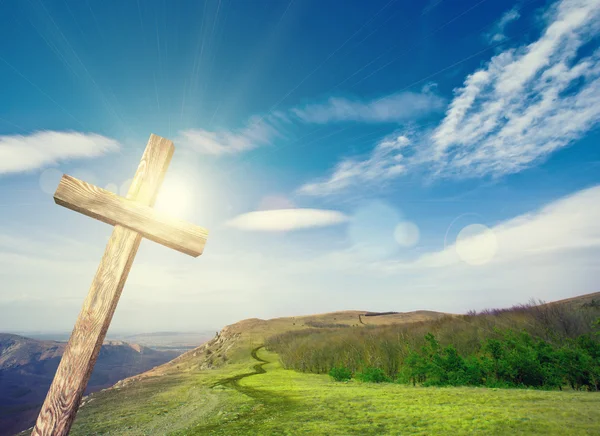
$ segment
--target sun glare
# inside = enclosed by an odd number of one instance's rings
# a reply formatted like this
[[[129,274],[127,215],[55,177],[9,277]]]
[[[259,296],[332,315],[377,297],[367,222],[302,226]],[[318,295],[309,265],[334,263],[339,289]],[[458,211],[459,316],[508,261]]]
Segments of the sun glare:
[[[159,192],[155,206],[155,210],[167,213],[171,216],[178,218],[183,218],[189,213],[191,200],[191,193],[185,183],[180,178],[166,178]]]

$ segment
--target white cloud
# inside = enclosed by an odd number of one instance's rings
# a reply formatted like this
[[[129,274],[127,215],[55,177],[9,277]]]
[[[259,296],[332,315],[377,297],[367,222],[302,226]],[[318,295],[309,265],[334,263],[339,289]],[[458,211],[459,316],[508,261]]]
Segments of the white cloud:
[[[179,137],[174,140],[175,143],[194,151],[204,154],[218,155],[233,154],[251,150],[260,146],[268,144],[279,134],[275,124],[269,121],[258,117],[251,118],[246,127],[237,132],[223,130],[219,131],[209,131],[202,129],[192,129],[179,132]],[[270,120],[276,120],[272,116]]]
[[[301,108],[295,108],[290,111],[304,122],[323,124],[331,122],[348,121],[355,121],[371,123],[394,123],[421,118],[435,112],[443,110],[445,102],[442,98],[430,91],[428,86],[422,93],[404,92],[385,96],[378,99],[366,102],[332,97],[326,103],[318,104],[308,104]]]
[[[409,139],[405,136],[385,139],[380,142],[368,157],[362,160],[358,159],[345,159],[338,164],[331,175],[325,179],[305,184],[298,189],[298,193],[307,195],[322,196],[333,194],[358,184],[377,184],[396,177],[406,172],[405,160],[402,152],[409,144]]]
[[[383,150],[380,142],[366,158],[344,159],[336,165],[331,176],[323,180],[306,184],[299,189],[301,193],[325,196],[366,182],[382,183],[416,169],[425,169],[442,178],[498,177],[521,171],[544,159],[552,153],[580,139],[600,122],[600,48],[588,55],[578,55],[578,50],[598,36],[600,29],[600,3],[596,0],[561,0],[545,15],[548,23],[538,40],[530,44],[507,50],[495,56],[482,68],[467,76],[462,87],[457,89],[442,121],[432,132],[423,131],[418,134],[405,134],[411,139],[411,147]]]
[[[513,6],[513,8],[506,12],[494,26],[491,32],[485,35],[486,39],[491,43],[497,43],[506,39],[505,33],[505,29],[507,25],[516,20],[520,18],[520,14],[517,8]]]
[[[72,159],[93,158],[119,149],[118,141],[99,135],[73,132],[40,131],[27,135],[12,135],[0,136],[0,173],[13,173],[32,170],[45,166]]]
[[[243,214],[236,217],[227,222],[228,226],[243,230],[262,231],[285,231],[316,227],[320,227],[340,224],[347,221],[348,217],[342,213],[337,211],[312,209],[305,209],[297,208],[295,209],[287,209],[256,211]]]
[[[521,171],[540,159],[580,138],[600,120],[600,49],[587,57],[577,58],[578,49],[597,35],[600,25],[600,2],[590,0],[563,0],[553,9],[552,20],[537,41],[517,49],[511,49],[494,56],[487,66],[468,76],[463,87],[457,91],[443,121],[430,138],[430,146],[420,151],[421,160],[433,163],[437,174],[443,173],[464,177],[491,175],[500,176]]]

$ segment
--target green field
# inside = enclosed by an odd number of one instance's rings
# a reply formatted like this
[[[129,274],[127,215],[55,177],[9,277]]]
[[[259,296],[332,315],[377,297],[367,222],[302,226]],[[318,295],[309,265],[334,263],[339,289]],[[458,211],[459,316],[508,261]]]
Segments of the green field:
[[[415,434],[420,435],[443,434],[502,434],[587,435],[600,434],[600,396],[596,393],[565,391],[542,391],[518,389],[451,388],[427,388],[393,384],[365,384],[355,381],[338,384],[325,375],[306,374],[280,368],[277,355],[260,348],[247,349],[247,358],[238,363],[226,365],[218,369],[198,371],[189,370],[147,379],[117,390],[109,390],[93,395],[92,401],[82,408],[71,431],[72,435],[110,434],[115,435],[302,435],[350,435]]]

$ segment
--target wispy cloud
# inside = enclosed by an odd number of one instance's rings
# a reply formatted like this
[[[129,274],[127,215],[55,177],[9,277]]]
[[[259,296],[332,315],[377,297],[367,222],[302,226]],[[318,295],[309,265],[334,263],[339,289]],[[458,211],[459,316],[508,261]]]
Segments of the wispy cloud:
[[[287,209],[256,211],[243,214],[236,217],[227,222],[228,226],[243,230],[258,231],[285,231],[327,226],[336,225],[347,221],[348,217],[341,212],[329,210],[309,209]]]
[[[385,139],[379,143],[368,157],[362,160],[350,158],[340,161],[330,176],[324,179],[305,184],[298,189],[298,193],[307,195],[320,196],[329,195],[343,190],[353,185],[379,183],[396,177],[406,172],[405,160],[402,152],[410,143],[406,136],[397,136],[399,137]]]
[[[322,124],[331,122],[350,121],[373,123],[395,123],[418,119],[444,109],[445,105],[444,99],[434,93],[427,87],[421,93],[409,92],[403,92],[386,96],[370,101],[351,100],[346,98],[331,97],[327,102],[319,104],[308,104],[301,108],[295,108],[290,111],[304,122]]]
[[[485,38],[491,43],[497,43],[506,40],[505,29],[507,25],[516,20],[520,18],[520,14],[517,8],[513,6],[513,8],[503,14],[501,18],[497,21],[493,28],[489,33],[485,34]]]
[[[424,160],[433,160],[437,173],[446,172],[450,174],[465,177],[490,175],[497,176],[518,172],[540,159],[580,138],[600,120],[600,49],[588,56],[578,59],[578,50],[598,34],[600,27],[600,2],[565,0],[558,3],[552,13],[552,20],[537,41],[523,47],[508,50],[493,57],[487,66],[468,76],[462,88],[457,91],[443,121],[431,137],[431,147],[421,153]]]
[[[399,123],[416,120],[429,115],[442,112],[446,105],[445,100],[435,93],[433,84],[428,84],[419,92],[401,92],[368,101],[354,100],[337,97],[332,97],[323,103],[309,104],[284,111],[278,111],[262,116],[255,116],[250,119],[245,127],[237,131],[224,130],[212,131],[201,129],[182,130],[174,142],[196,152],[204,154],[218,155],[235,154],[247,151],[269,144],[277,138],[285,136],[282,132],[292,124],[322,124],[340,122],[385,123]]]
[[[436,177],[447,178],[497,177],[521,171],[542,160],[552,153],[578,140],[600,122],[600,48],[588,55],[580,49],[598,35],[600,28],[600,3],[592,0],[563,0],[556,3],[547,14],[548,24],[537,41],[517,48],[508,49],[496,55],[482,68],[467,76],[462,87],[457,89],[442,121],[435,129],[414,134],[407,134],[412,144],[404,150],[394,149],[381,160],[381,144],[377,144],[368,158],[342,159],[327,179],[301,186],[300,192],[317,195],[331,194],[365,181],[387,181],[391,178],[417,168],[427,169]],[[390,156],[396,162],[402,162],[400,166],[389,164]]]
[[[0,136],[0,173],[13,173],[32,170],[63,161],[74,159],[93,158],[119,149],[118,141],[96,134],[72,132],[41,131],[26,135]]]
[[[204,154],[217,155],[234,154],[251,150],[269,143],[280,134],[276,125],[273,121],[276,118],[263,119],[259,117],[253,117],[249,121],[246,127],[238,131],[229,131],[225,130],[217,131],[210,131],[202,129],[192,129],[179,132],[179,136],[173,142],[194,151]],[[280,115],[276,117],[280,120]]]

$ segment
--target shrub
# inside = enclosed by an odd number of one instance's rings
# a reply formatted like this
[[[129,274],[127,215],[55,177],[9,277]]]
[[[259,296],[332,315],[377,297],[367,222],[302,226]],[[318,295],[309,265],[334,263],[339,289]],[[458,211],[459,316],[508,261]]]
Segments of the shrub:
[[[535,302],[507,309],[487,310],[460,316],[448,316],[433,320],[381,326],[337,327],[333,324],[322,328],[289,331],[269,338],[266,344],[267,349],[278,353],[284,368],[327,375],[332,368],[346,368],[349,373],[369,379],[367,368],[377,368],[388,378],[397,378],[399,382],[427,385],[463,385],[497,387],[531,387],[552,389],[570,386],[574,389],[600,390],[600,308],[598,304],[578,305],[544,305]]]
[[[597,362],[597,358],[600,354],[600,344],[588,334],[580,336],[576,339],[563,342],[559,347],[540,339],[534,339],[527,332],[516,333],[510,329],[503,332],[498,331],[499,339],[488,339],[481,343],[480,350],[465,357],[460,356],[452,344],[441,350],[435,337],[429,333],[425,336],[425,346],[421,347],[420,352],[412,351],[407,358],[399,375],[399,381],[417,383],[427,386],[435,386],[484,385],[490,387],[528,387],[552,389],[568,384],[574,389],[600,390],[600,366]]]
[[[329,375],[336,381],[347,381],[351,379],[352,377],[352,373],[349,369],[342,366],[343,367],[336,367],[332,368],[329,372]]]
[[[391,381],[389,377],[387,377],[383,370],[379,368],[371,367],[366,367],[363,371],[356,374],[356,378],[361,381],[364,382],[376,383],[387,382]]]
[[[573,389],[578,390],[585,388],[590,391],[596,391],[600,390],[600,363],[596,360],[582,348],[565,346],[559,351],[559,361],[565,378],[567,382]]]

